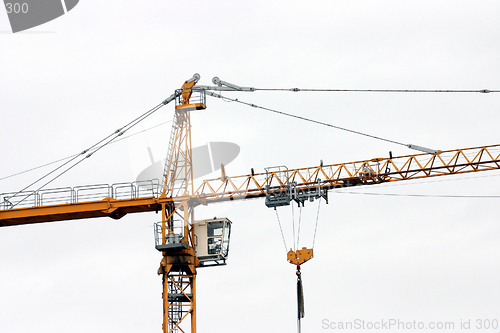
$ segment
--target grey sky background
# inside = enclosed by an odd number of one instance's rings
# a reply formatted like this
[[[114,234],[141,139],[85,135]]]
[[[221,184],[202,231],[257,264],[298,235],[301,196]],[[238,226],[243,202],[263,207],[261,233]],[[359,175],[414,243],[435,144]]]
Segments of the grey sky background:
[[[113,1],[81,1],[72,11],[55,20],[22,33],[11,34],[7,14],[0,10],[0,107],[0,178],[81,152],[94,143],[162,101],[196,72],[201,74],[200,84],[210,85],[213,76],[238,85],[265,88],[410,89],[499,89],[500,3],[496,1],[219,1],[169,2],[153,1],[125,2]],[[306,308],[302,332],[321,332],[323,320],[338,322],[359,319],[369,322],[393,319],[409,322],[455,322],[455,329],[446,332],[460,332],[460,321],[500,320],[500,259],[498,199],[417,197],[407,195],[498,195],[499,172],[464,175],[329,192],[329,204],[321,203],[314,258],[302,267]],[[121,220],[97,219],[0,228],[0,332],[160,332],[162,319],[161,280],[156,273],[162,255],[154,249],[153,226],[162,216],[151,213],[124,216]],[[199,269],[197,283],[198,327],[200,332],[292,332],[296,330],[295,268],[288,264],[275,213],[259,200],[201,207],[195,213],[197,219],[226,216],[233,222],[228,266]],[[393,140],[442,150],[497,144],[500,94],[250,92],[226,94],[230,97]],[[225,168],[229,175],[240,175],[277,165],[294,168],[367,159],[412,154],[410,149],[209,97],[206,110],[192,113],[194,147],[216,140],[237,143],[241,149],[239,157]],[[147,147],[158,161],[166,156],[170,123],[105,148],[48,187],[58,187],[131,181],[151,163]],[[0,193],[19,190],[48,171],[51,167],[0,180]],[[302,209],[303,246],[311,247],[317,206],[315,201]],[[172,119],[174,106],[168,105],[131,132],[135,133]],[[291,208],[278,210],[289,245],[291,241]]]

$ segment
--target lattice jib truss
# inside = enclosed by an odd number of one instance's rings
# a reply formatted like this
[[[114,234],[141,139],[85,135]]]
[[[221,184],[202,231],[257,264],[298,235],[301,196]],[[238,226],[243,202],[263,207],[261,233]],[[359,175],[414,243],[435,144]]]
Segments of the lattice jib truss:
[[[266,173],[231,177],[227,176],[222,182],[221,178],[206,180],[195,190],[195,195],[202,198],[207,202],[231,200],[265,196],[265,187],[267,183],[270,190],[280,191],[286,184],[295,182],[298,188],[309,189],[321,181],[321,186],[329,189],[360,185],[368,185],[439,176],[500,169],[500,145],[488,146],[441,151],[436,155],[427,153],[388,158],[376,158],[368,160],[319,166]],[[289,173],[285,177],[285,172]]]

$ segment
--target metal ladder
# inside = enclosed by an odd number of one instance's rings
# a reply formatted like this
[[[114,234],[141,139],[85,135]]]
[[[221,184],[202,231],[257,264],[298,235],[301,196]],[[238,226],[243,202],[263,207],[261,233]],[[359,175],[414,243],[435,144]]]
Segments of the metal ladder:
[[[171,162],[173,148],[175,137],[177,126],[177,117],[174,113],[174,118],[172,122],[172,125],[168,148],[164,168],[162,184],[163,184],[163,191],[167,191],[167,185],[166,183],[170,170],[168,170],[169,166]]]

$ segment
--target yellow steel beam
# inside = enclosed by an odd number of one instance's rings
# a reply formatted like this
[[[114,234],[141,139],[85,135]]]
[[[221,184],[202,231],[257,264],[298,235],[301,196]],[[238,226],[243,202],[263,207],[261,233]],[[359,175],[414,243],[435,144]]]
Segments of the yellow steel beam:
[[[153,211],[161,211],[161,204],[174,201],[179,202],[188,200],[191,206],[221,201],[247,199],[262,197],[266,195],[265,184],[270,185],[270,191],[279,192],[287,182],[296,182],[298,187],[312,187],[317,185],[318,178],[322,181],[322,187],[333,188],[361,185],[368,185],[406,180],[500,169],[500,145],[443,151],[436,155],[430,154],[420,154],[389,158],[383,158],[289,170],[287,176],[281,171],[276,171],[269,174],[259,173],[254,175],[232,176],[226,176],[224,180],[217,178],[203,181],[193,195],[170,198],[163,196],[159,198],[152,197],[133,199],[118,199],[107,198],[103,200],[68,204],[0,210],[0,226],[5,226],[77,219],[97,217],[105,217],[120,218],[126,214],[131,213]]]
[[[152,197],[117,200],[109,197],[99,201],[94,201],[65,204],[10,209],[0,211],[0,226],[6,226],[46,222],[80,219],[98,217],[109,217],[117,219],[122,217],[128,213],[152,211],[161,211],[161,206],[156,198]]]

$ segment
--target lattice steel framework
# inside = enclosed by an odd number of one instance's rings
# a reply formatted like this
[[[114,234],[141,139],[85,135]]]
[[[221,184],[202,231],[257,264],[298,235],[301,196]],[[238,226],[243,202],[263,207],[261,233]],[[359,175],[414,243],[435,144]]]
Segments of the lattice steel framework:
[[[158,197],[145,197],[130,199],[105,198],[98,200],[70,204],[66,203],[9,209],[9,205],[0,205],[0,226],[5,226],[99,217],[120,218],[129,213],[160,211],[163,205],[176,202],[189,202],[190,207],[213,202],[257,198],[266,196],[266,184],[269,184],[269,191],[281,191],[287,183],[295,182],[298,190],[315,188],[321,179],[321,187],[331,189],[353,186],[371,185],[401,181],[500,169],[500,145],[486,146],[442,151],[436,155],[426,153],[388,158],[376,158],[368,160],[295,169],[289,169],[286,178],[283,174],[269,173],[260,173],[205,180],[192,194],[173,197],[162,196]]]
[[[192,79],[185,82],[181,91],[176,91],[177,102],[164,172],[164,185],[163,192],[160,198],[170,198],[171,200],[162,204],[162,235],[161,246],[156,248],[161,250],[163,255],[158,274],[162,275],[163,291],[163,332],[196,332],[196,268],[200,264],[195,255],[194,228],[194,206],[187,198],[193,194],[193,173],[190,111],[205,108],[203,103],[189,104],[192,93],[191,89],[200,78],[195,75]],[[178,200],[173,198],[185,198]]]
[[[500,145],[496,145],[444,151],[434,154],[429,153],[358,161],[305,168],[272,171],[240,176],[228,176],[203,181],[194,191],[190,111],[204,109],[204,95],[192,104],[188,103],[199,75],[195,74],[192,79],[185,82],[181,91],[175,93],[176,108],[162,184],[163,190],[160,196],[154,193],[148,197],[140,197],[134,194],[125,199],[108,194],[101,200],[84,201],[72,200],[61,203],[51,200],[49,205],[44,204],[41,198],[50,194],[58,196],[68,192],[72,198],[73,189],[46,190],[42,193],[32,193],[35,204],[29,207],[15,207],[9,194],[0,195],[0,226],[6,226],[107,216],[118,219],[129,213],[156,211],[163,212],[160,231],[161,239],[155,246],[163,255],[158,272],[163,278],[163,332],[196,332],[196,269],[201,264],[195,255],[194,206],[220,201],[256,198],[293,189],[303,193],[351,186],[370,185],[406,180],[500,169]],[[203,88],[196,93],[205,93]]]

